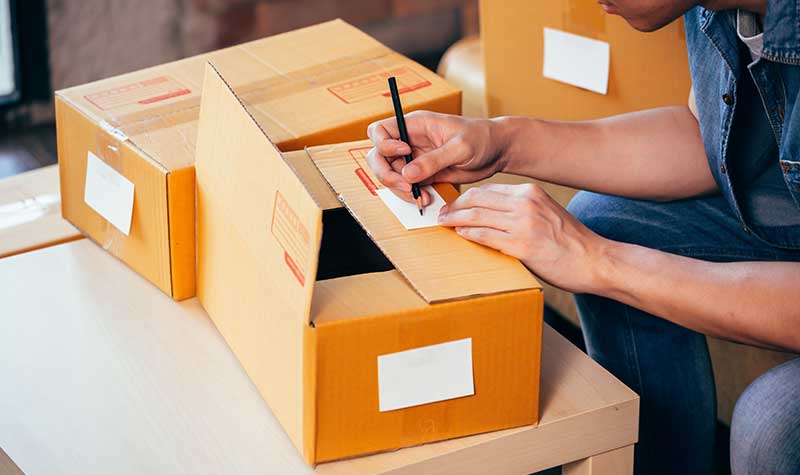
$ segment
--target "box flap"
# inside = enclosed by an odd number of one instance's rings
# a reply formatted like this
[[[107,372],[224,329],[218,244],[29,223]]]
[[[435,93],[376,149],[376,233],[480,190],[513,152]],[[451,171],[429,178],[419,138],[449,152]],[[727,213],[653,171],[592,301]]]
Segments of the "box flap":
[[[308,328],[311,298],[316,274],[322,227],[322,211],[305,187],[217,71],[209,64],[206,71],[199,125],[196,163],[198,262],[197,286],[198,297],[287,432],[298,447],[303,447],[303,382],[304,366],[303,345],[304,331]]]
[[[380,185],[367,166],[361,166],[360,153],[371,146],[368,140],[306,149],[308,154],[345,205],[387,257],[427,302],[433,302],[522,289],[540,288],[540,284],[518,260],[460,237],[452,229],[440,227],[406,230],[390,210],[386,208],[375,192]],[[457,194],[452,185],[436,185],[446,202],[452,201]]]

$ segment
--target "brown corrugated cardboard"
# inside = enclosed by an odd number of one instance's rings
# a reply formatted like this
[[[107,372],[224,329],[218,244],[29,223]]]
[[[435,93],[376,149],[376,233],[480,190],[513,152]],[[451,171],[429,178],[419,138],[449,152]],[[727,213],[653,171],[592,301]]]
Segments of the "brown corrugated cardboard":
[[[490,116],[509,115],[527,115],[556,120],[583,120],[665,105],[686,104],[690,88],[690,81],[682,18],[656,32],[644,33],[636,31],[622,17],[606,14],[594,0],[560,0],[545,2],[533,2],[526,0],[480,0],[481,33],[484,49],[488,108]],[[601,94],[543,77],[543,28],[552,28],[610,43],[610,66],[607,95]]]
[[[204,64],[209,60],[223,71],[254,118],[284,152],[310,145],[365,138],[369,122],[392,114],[391,101],[382,93],[386,76],[397,75],[408,108],[460,113],[460,92],[423,67],[389,49],[352,26],[337,20],[230,48],[57,92],[56,107],[64,216],[95,241],[177,300],[195,295],[194,153]],[[124,235],[84,202],[87,154],[91,152],[135,185],[130,235]]]
[[[60,201],[57,164],[38,169],[0,180],[0,258],[6,257],[53,245],[82,238],[79,231],[60,216]]]
[[[323,174],[293,153],[282,156],[215,69],[209,66],[204,85],[197,150],[198,297],[299,451],[309,464],[531,423],[537,421],[542,319],[542,288],[519,262],[463,240],[451,230],[436,228],[400,232],[390,211],[375,197],[371,207],[365,200],[376,180],[362,164],[367,141],[307,149]],[[474,394],[391,410],[379,410],[378,356],[386,355],[470,338]],[[439,190],[452,200],[454,188]],[[329,183],[351,212],[341,206]],[[421,262],[430,262],[428,274]]]

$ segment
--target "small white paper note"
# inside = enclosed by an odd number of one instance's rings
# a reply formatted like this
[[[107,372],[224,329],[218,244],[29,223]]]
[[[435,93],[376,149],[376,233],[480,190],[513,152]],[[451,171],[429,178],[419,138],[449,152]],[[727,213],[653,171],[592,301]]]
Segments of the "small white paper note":
[[[378,357],[379,411],[382,412],[405,408],[438,401],[473,395],[474,389],[472,359],[472,339],[468,338],[385,355]]]
[[[133,209],[134,191],[134,184],[90,151],[88,152],[84,199],[85,203],[127,236],[129,236]]]
[[[607,94],[609,72],[610,52],[610,45],[605,42],[550,28],[544,28],[543,76],[602,94]]]
[[[377,194],[383,202],[393,213],[403,225],[408,230],[434,226],[438,226],[438,217],[440,209],[447,203],[444,200],[432,186],[424,186],[423,188],[428,192],[431,198],[431,203],[423,208],[423,216],[420,216],[416,203],[410,203],[401,199],[388,189],[384,188],[376,190]]]

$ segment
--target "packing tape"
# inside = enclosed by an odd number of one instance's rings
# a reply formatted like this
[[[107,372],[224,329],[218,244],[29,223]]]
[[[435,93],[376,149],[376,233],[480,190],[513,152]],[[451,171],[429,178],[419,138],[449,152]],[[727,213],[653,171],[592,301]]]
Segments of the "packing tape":
[[[121,170],[122,166],[121,151],[122,143],[127,140],[127,136],[121,132],[114,133],[116,129],[107,124],[104,127],[101,122],[101,128],[95,132],[95,141],[94,154],[104,162],[120,174],[124,175]],[[101,243],[98,239],[98,243],[104,250],[108,251],[113,247],[119,256],[124,254],[123,250],[127,236],[105,219],[102,219],[102,233],[103,239]]]

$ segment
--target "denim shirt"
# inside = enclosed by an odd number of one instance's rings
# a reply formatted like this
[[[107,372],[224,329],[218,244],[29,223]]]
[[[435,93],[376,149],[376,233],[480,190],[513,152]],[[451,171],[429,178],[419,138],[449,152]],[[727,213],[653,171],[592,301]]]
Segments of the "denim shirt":
[[[800,11],[796,0],[769,0],[764,23],[763,49],[761,57],[754,61],[744,54],[736,30],[736,10],[713,12],[696,6],[684,15],[689,62],[701,133],[712,174],[720,190],[741,223],[743,230],[777,247],[800,249]],[[762,212],[768,219],[754,219],[749,192],[755,187]],[[765,180],[771,182],[763,186],[758,184]]]

